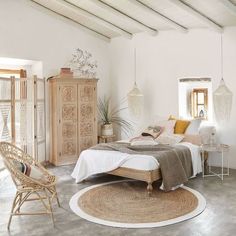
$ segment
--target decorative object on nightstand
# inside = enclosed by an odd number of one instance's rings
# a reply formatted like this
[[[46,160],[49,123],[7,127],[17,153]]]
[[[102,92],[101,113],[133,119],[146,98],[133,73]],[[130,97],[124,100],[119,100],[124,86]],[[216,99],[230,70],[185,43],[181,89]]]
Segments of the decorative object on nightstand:
[[[114,140],[115,136],[116,135],[102,135],[98,136],[98,143],[105,143],[112,142]]]
[[[203,178],[205,177],[214,176],[218,176],[222,181],[225,175],[229,176],[229,160],[227,156],[227,170],[225,174],[224,169],[224,163],[225,155],[224,157],[225,152],[228,152],[229,148],[229,146],[224,144],[204,144],[201,146],[202,160],[202,167],[203,171],[202,174]],[[205,152],[210,153],[220,153],[221,155],[221,173],[217,173],[213,171],[210,165],[208,166],[208,170],[209,174],[205,174],[205,165],[206,161],[204,159],[204,154]]]
[[[54,77],[49,80],[50,90],[50,118],[51,136],[50,145],[50,162],[56,165],[63,165],[76,163],[80,153],[84,150],[96,144],[97,144],[97,114],[96,110],[97,104],[97,79],[68,78]]]
[[[113,124],[117,125],[127,134],[132,130],[132,126],[130,122],[126,121],[126,120],[119,116],[119,114],[121,111],[126,109],[125,107],[121,107],[121,108],[117,106],[111,107],[111,99],[109,98],[104,97],[103,99],[99,99],[98,104],[98,112],[100,116],[102,122],[101,131],[101,135],[104,136],[112,136],[113,134]]]

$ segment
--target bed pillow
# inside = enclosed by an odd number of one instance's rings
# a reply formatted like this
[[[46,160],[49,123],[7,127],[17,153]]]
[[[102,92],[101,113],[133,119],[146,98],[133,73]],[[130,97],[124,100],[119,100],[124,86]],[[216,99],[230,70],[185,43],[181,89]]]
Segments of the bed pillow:
[[[198,135],[184,134],[184,138],[183,138],[182,142],[188,142],[193,144],[196,145],[200,146],[201,144],[201,137],[202,136]]]
[[[163,127],[159,126],[150,126],[140,135],[145,136],[150,136],[154,138],[155,139],[161,134],[164,129]]]
[[[203,125],[205,126],[201,126],[199,130],[199,136],[200,134],[202,144],[209,144],[211,140],[212,134],[215,136],[216,134],[216,127],[211,125]]]
[[[185,134],[190,135],[195,135],[199,134],[199,130],[202,120],[203,119],[194,119],[190,121],[190,123],[185,132]]]
[[[155,125],[158,126],[163,127],[163,129],[162,133],[171,134],[173,134],[174,133],[174,129],[176,121],[177,120],[162,120],[164,121],[159,121],[155,122]]]
[[[133,146],[140,146],[153,145],[157,145],[158,143],[150,136],[138,136],[140,137],[136,137],[130,140],[130,145]]]
[[[176,120],[176,123],[174,129],[174,134],[184,134],[186,130],[190,123],[190,121],[186,120],[177,119],[173,116],[171,115],[169,118],[169,120]]]
[[[181,142],[182,141],[184,137],[183,135],[175,134],[166,134],[164,133],[160,135],[156,140],[159,144],[172,145],[174,145]]]

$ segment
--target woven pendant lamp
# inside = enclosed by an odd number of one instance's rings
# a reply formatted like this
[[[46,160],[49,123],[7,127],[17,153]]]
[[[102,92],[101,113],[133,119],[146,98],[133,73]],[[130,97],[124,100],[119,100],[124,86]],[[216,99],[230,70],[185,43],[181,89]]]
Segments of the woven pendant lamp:
[[[138,88],[136,80],[136,48],[134,51],[134,76],[134,85],[132,89],[128,94],[128,107],[131,114],[133,116],[137,118],[138,118],[142,115],[143,107],[143,97],[144,97],[140,89]]]
[[[230,115],[232,106],[232,102],[233,94],[226,85],[224,80],[223,77],[223,51],[222,38],[222,34],[221,37],[221,79],[219,87],[213,92],[213,97],[215,116],[218,123],[219,121],[219,123],[228,121],[230,119]]]

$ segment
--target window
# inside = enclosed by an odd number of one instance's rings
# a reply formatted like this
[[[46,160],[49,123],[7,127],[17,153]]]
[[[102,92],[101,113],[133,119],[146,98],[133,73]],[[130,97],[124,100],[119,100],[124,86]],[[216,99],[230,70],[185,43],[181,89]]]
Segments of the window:
[[[194,118],[198,118],[207,119],[208,107],[208,89],[206,88],[203,88],[199,89],[193,89],[191,93],[191,116]]]
[[[198,118],[210,121],[212,121],[213,106],[212,95],[212,82],[210,78],[182,78],[184,79],[179,79],[179,117],[186,119],[193,119]]]

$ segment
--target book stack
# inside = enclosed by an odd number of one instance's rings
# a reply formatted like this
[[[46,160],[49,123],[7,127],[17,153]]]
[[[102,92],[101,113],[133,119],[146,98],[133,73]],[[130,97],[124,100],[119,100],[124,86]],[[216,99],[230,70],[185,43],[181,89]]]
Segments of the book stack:
[[[73,76],[73,70],[72,72],[70,68],[61,68],[60,72],[60,76],[64,78],[72,78]]]

